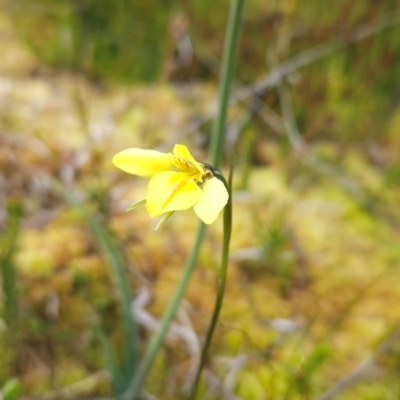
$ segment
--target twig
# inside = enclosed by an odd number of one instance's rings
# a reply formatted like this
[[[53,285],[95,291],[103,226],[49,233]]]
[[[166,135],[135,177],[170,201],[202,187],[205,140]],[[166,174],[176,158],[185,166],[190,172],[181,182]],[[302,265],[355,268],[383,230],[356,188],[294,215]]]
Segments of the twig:
[[[391,335],[376,349],[374,353],[359,363],[349,374],[338,381],[316,400],[332,400],[341,393],[346,390],[349,389],[367,378],[376,374],[379,370],[378,360],[380,356],[384,356],[393,351],[394,347],[400,343],[400,328]]]
[[[230,105],[246,100],[252,96],[256,96],[269,88],[276,87],[281,81],[285,77],[292,74],[301,68],[311,64],[332,54],[364,39],[372,36],[387,28],[400,23],[400,7],[379,17],[361,25],[341,35],[335,37],[326,42],[319,44],[285,61],[273,68],[271,72],[257,80],[252,84],[243,86],[231,92]],[[215,112],[211,112],[208,116],[203,116],[178,136],[182,139],[195,132],[204,124],[214,118]],[[279,119],[275,118],[269,122],[274,125],[274,130],[281,131]],[[268,115],[268,113],[262,117],[263,121]]]
[[[181,323],[172,322],[166,335],[166,338],[171,340],[178,338],[182,340],[186,343],[187,350],[191,358],[191,364],[192,364],[187,373],[187,390],[193,382],[195,374],[200,357],[201,348],[199,339],[195,331],[192,326],[190,319],[182,306],[178,311],[178,318]],[[161,322],[158,320],[145,309],[145,307],[150,300],[150,292],[146,287],[142,287],[139,291],[138,295],[132,303],[132,313],[137,324],[149,331],[154,332],[158,330]]]
[[[212,374],[210,370],[206,369],[205,368],[204,373],[206,382],[211,391],[212,391],[217,394],[220,395],[222,400],[241,400],[240,398],[236,396],[232,393],[226,388],[224,386],[214,374]]]
[[[241,355],[239,356],[234,358],[229,364],[229,369],[224,380],[224,387],[232,391],[237,381],[237,376],[240,370],[247,364],[249,356],[245,355]]]
[[[301,160],[305,165],[331,177],[347,192],[352,194],[357,199],[360,204],[364,205],[371,195],[354,179],[347,175],[339,174],[337,168],[322,160],[318,159],[315,155],[310,152],[307,144],[304,140],[297,126],[296,122],[289,90],[286,83],[281,81],[278,87],[279,99],[286,131],[289,141],[294,149],[304,157]]]
[[[278,90],[280,105],[282,112],[284,123],[286,130],[288,138],[293,148],[300,153],[304,153],[307,149],[307,146],[300,133],[296,122],[289,90],[288,89],[285,82],[280,81],[278,86]]]
[[[255,93],[278,85],[282,78],[293,73],[299,69],[347,47],[351,44],[358,42],[379,32],[386,28],[400,23],[400,7],[366,23],[362,24],[346,33],[333,38],[329,41],[318,45],[312,48],[307,50],[275,67],[268,75],[258,80],[252,85],[238,89],[233,94],[234,100],[239,101],[246,99]]]
[[[118,400],[131,400],[135,398],[142,389],[144,382],[168,331],[171,322],[174,317],[196,264],[201,245],[205,234],[205,224],[200,222],[192,251],[183,270],[177,289],[172,298],[163,316],[158,329],[151,338],[142,360],[138,367],[126,393],[118,397]]]
[[[87,394],[94,390],[97,386],[105,380],[109,379],[109,372],[105,370],[101,370],[96,373],[82,380],[65,387],[59,390],[54,391],[46,394],[39,399],[44,400],[69,399],[73,398],[82,397]]]

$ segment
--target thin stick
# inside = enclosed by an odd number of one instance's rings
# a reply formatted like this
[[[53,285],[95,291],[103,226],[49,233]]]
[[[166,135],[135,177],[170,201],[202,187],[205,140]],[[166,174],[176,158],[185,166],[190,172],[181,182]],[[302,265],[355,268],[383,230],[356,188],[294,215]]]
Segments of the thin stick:
[[[229,248],[232,224],[232,199],[231,190],[233,170],[231,165],[228,184],[222,174],[218,174],[218,178],[223,181],[229,193],[228,202],[224,209],[224,231],[222,255],[221,265],[219,274],[218,285],[218,290],[214,310],[206,336],[201,355],[190,399],[195,399],[202,370],[205,364],[208,351],[219,315],[220,311],[222,307],[226,284],[227,272],[229,253]]]
[[[311,64],[351,45],[374,35],[385,29],[400,23],[400,8],[390,11],[343,34],[308,49],[276,66],[272,71],[260,78],[250,85],[244,85],[237,89],[232,91],[229,103],[233,105],[245,100],[254,95],[258,97],[258,93],[272,87],[276,87],[284,77],[293,73],[301,68]],[[210,115],[204,116],[189,127],[179,135],[180,140],[188,136],[197,131],[200,127],[208,122],[215,116],[212,112]]]

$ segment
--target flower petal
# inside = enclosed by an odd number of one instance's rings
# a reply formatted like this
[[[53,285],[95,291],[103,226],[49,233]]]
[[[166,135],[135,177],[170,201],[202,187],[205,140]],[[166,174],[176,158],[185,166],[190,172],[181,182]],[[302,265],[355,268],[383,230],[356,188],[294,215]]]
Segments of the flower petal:
[[[196,183],[192,179],[188,179],[187,175],[180,172],[167,171],[165,172],[161,172],[155,175],[150,179],[147,191],[147,199],[146,208],[150,216],[154,217],[170,211],[181,210],[185,210],[193,206],[198,202],[202,195],[202,191]]]
[[[204,173],[204,169],[195,159],[185,145],[180,144],[176,144],[173,150],[173,154],[178,158],[182,158],[190,162],[199,172],[203,174]]]
[[[155,150],[145,150],[137,148],[130,148],[120,152],[114,156],[113,161],[114,165],[126,172],[143,177],[150,177],[159,172],[174,169],[173,161],[175,157],[171,154],[162,153]]]
[[[225,186],[222,181],[217,178],[213,177],[205,182],[203,186],[203,195],[199,201],[195,206],[194,209],[199,218],[206,224],[210,224],[214,222],[223,208],[224,208],[227,203],[229,196],[228,192]]]

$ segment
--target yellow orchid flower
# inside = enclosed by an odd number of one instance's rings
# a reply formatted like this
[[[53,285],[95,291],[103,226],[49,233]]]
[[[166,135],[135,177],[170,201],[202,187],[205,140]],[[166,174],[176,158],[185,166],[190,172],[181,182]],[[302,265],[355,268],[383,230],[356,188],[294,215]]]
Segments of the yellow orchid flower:
[[[162,215],[166,218],[173,212],[179,210],[184,210],[194,207],[195,212],[202,221],[207,224],[213,223],[227,203],[229,195],[224,183],[215,176],[215,172],[211,166],[196,161],[185,145],[178,144],[174,146],[173,153],[162,153],[155,150],[147,150],[136,148],[130,148],[122,151],[115,155],[113,159],[114,165],[126,172],[136,175],[151,178],[148,185],[146,199],[139,201],[137,205],[145,204],[150,217],[154,217]],[[136,204],[130,208],[136,208]]]

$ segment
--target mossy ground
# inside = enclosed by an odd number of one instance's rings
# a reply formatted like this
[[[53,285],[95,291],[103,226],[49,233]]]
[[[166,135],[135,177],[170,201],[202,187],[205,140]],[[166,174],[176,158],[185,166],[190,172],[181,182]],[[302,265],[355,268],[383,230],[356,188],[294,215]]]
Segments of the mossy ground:
[[[177,213],[157,232],[152,231],[156,224],[142,208],[126,214],[126,207],[146,194],[146,180],[124,174],[111,164],[112,155],[126,147],[159,148],[170,151],[173,144],[183,142],[190,147],[199,159],[207,160],[207,131],[181,137],[196,109],[208,110],[215,94],[215,86],[198,84],[179,91],[168,85],[130,88],[98,85],[77,74],[52,72],[39,65],[14,36],[7,16],[0,14],[0,32],[8,35],[7,43],[0,42],[0,130],[1,207],[11,199],[23,202],[24,209],[14,262],[18,272],[19,330],[15,348],[5,338],[0,344],[0,383],[17,376],[27,397],[38,397],[84,380],[105,368],[104,353],[94,334],[99,319],[116,345],[123,336],[115,288],[107,261],[83,217],[57,194],[52,183],[56,179],[109,230],[123,258],[135,295],[145,286],[152,296],[145,310],[158,319],[172,295],[191,247],[198,222],[193,211]],[[378,349],[399,326],[400,230],[398,155],[393,149],[399,149],[398,112],[381,128],[386,140],[376,144],[391,163],[383,166],[373,160],[365,146],[328,138],[310,141],[308,152],[316,156],[329,170],[305,163],[305,156],[296,154],[276,136],[258,133],[258,144],[250,163],[250,173],[242,186],[244,156],[239,145],[234,178],[232,252],[224,306],[210,353],[210,368],[215,377],[227,383],[242,400],[316,398]],[[221,219],[209,228],[196,270],[189,286],[178,322],[202,339],[213,309],[222,233]],[[182,337],[168,339],[148,380],[148,389],[162,399],[177,399],[187,379],[193,356]],[[398,344],[389,340],[390,351],[377,354],[373,377],[341,394],[340,399],[394,399],[400,397]],[[110,393],[110,383],[101,374],[96,382],[83,388],[76,398]],[[142,326],[138,344],[142,352],[151,332]],[[219,398],[203,387],[205,398]],[[7,226],[2,216],[2,228]]]

